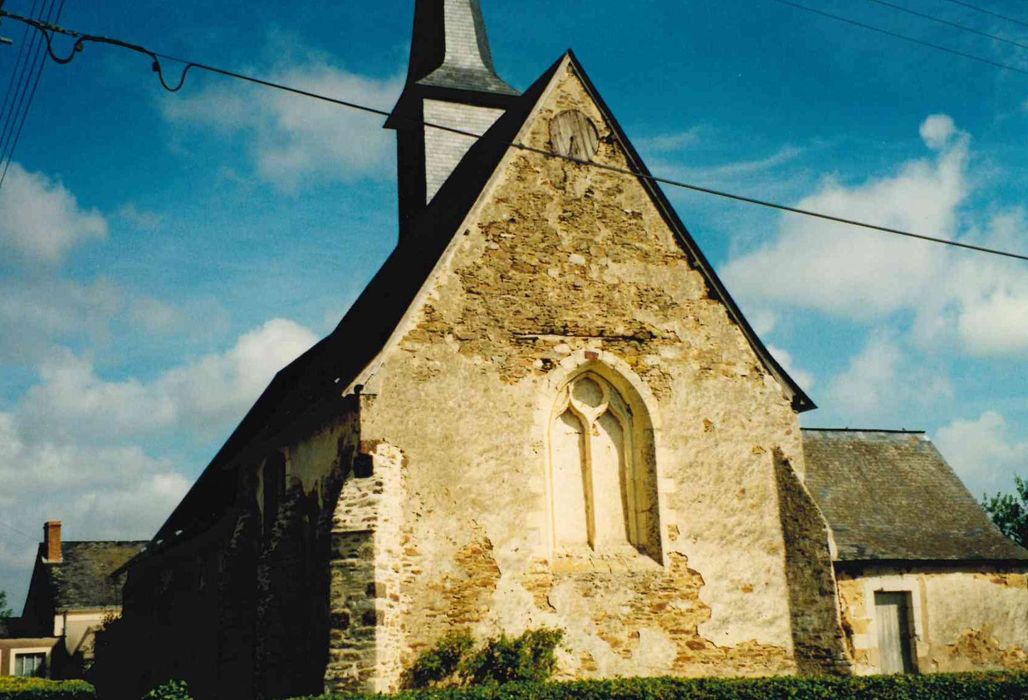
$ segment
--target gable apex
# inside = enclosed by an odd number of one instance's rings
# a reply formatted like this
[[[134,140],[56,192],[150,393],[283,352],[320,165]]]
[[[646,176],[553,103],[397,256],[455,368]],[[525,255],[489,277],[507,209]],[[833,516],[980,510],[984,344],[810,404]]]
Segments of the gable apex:
[[[798,412],[806,412],[818,408],[812,400],[770,352],[754,330],[675,210],[609,107],[600,94],[573,50],[569,49],[563,59],[572,69],[612,130],[614,136],[626,157],[631,171],[638,174],[637,179],[649,195],[665,222],[674,233],[681,246],[707,282],[710,296],[724,305],[731,319],[736,323],[764,366],[782,385],[789,394],[793,409]]]

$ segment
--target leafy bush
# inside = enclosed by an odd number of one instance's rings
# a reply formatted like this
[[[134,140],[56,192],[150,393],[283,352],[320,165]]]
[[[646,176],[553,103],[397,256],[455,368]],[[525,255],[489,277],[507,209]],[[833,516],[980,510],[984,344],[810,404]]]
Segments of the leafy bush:
[[[708,679],[677,679],[673,678],[627,679],[557,683],[518,683],[462,688],[408,691],[392,697],[396,700],[803,700],[1002,700],[1028,697],[1028,673],[968,673],[964,674],[947,674],[830,678]],[[337,695],[310,700],[381,700],[386,696]]]
[[[1028,480],[1015,475],[1015,494],[1008,494],[998,493],[992,497],[985,496],[981,504],[993,521],[1005,535],[1024,547],[1028,547]]]
[[[473,648],[475,642],[468,632],[461,632],[444,637],[431,649],[420,656],[407,672],[404,681],[405,687],[416,688],[427,688],[442,684],[448,680],[456,677],[464,661]]]
[[[419,657],[405,675],[403,686],[416,689],[480,685],[492,685],[516,682],[544,682],[552,676],[556,662],[554,650],[564,636],[562,631],[544,629],[528,631],[516,638],[500,637],[487,640],[481,648],[476,651],[473,638],[466,632],[457,633],[443,638],[437,645]]]
[[[97,696],[93,686],[83,681],[54,681],[38,678],[0,677],[0,700],[95,700]]]
[[[172,680],[162,684],[148,692],[143,698],[143,700],[192,700],[187,684],[183,681],[176,681]]]
[[[504,636],[489,640],[483,648],[468,658],[463,671],[470,685],[504,684],[518,682],[540,683],[549,679],[555,670],[556,662],[554,650],[563,638],[563,632],[558,630],[542,629],[526,632],[519,637],[511,639]]]

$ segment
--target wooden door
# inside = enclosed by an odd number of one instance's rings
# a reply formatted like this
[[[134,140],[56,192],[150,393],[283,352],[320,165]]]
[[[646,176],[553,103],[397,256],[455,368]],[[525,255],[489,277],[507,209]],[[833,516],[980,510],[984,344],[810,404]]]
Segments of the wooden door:
[[[881,673],[888,674],[914,673],[910,607],[910,594],[902,592],[875,592],[876,614]]]

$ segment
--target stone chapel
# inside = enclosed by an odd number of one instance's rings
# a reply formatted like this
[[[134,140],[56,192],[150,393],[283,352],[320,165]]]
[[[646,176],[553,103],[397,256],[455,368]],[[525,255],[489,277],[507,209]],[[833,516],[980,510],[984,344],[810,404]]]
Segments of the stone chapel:
[[[559,678],[840,674],[1028,667],[1028,553],[1000,534],[925,435],[902,431],[801,430],[799,415],[816,406],[764,346],[656,183],[645,177],[646,167],[573,52],[562,56],[522,93],[505,83],[494,67],[479,0],[417,0],[408,81],[387,126],[397,133],[400,242],[334,332],[277,375],[143,553],[128,564],[123,619],[146,650],[138,684],[184,677],[202,698],[274,698],[333,690],[396,690],[411,662],[447,633],[466,629],[479,638],[543,627],[563,629]]]

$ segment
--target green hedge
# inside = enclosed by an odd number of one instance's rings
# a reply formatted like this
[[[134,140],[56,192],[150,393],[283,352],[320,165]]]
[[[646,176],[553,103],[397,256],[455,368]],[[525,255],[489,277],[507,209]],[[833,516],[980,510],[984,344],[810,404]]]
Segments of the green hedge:
[[[518,684],[429,691],[408,691],[391,697],[397,700],[876,700],[995,700],[1028,699],[1028,674],[1000,673],[974,673],[838,678],[779,678],[748,680],[655,678],[539,684]],[[306,700],[377,700],[386,696],[338,695]]]
[[[96,700],[96,692],[92,685],[83,681],[53,681],[36,678],[0,677],[0,700]]]

